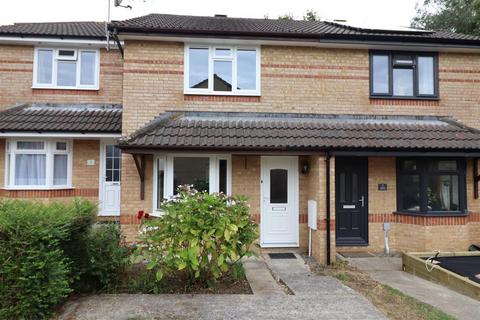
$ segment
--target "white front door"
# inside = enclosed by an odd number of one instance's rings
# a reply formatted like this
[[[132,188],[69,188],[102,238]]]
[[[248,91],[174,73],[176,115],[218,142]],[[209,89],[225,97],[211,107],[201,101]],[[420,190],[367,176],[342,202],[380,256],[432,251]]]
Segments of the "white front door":
[[[120,149],[116,148],[114,143],[101,143],[101,149],[100,196],[100,210],[99,214],[103,216],[120,216],[120,204],[121,182],[121,154]]]
[[[261,161],[261,247],[297,247],[299,244],[299,224],[298,201],[298,158],[288,156],[264,156]]]

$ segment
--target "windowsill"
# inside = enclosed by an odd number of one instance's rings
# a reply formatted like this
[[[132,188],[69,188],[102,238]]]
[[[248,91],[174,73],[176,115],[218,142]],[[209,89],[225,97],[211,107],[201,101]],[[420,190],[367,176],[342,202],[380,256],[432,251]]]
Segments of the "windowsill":
[[[261,95],[260,93],[244,92],[246,93],[238,92],[214,92],[210,91],[208,92],[204,92],[198,91],[200,92],[194,91],[195,92],[189,91],[184,91],[184,95],[195,96],[195,95],[208,96],[222,96],[233,97],[237,96],[246,97],[260,97]]]
[[[73,87],[51,87],[37,86],[33,86],[30,88],[37,90],[64,90],[83,91],[99,91],[99,87],[91,88]]]
[[[51,190],[71,190],[76,188],[69,186],[49,187],[44,187],[24,186],[5,186],[4,185],[3,190],[14,191],[35,191],[40,190],[44,191]]]
[[[398,215],[412,216],[429,217],[460,217],[467,216],[470,214],[467,212],[459,212],[461,211],[453,212],[431,212],[427,213],[419,212],[410,212],[394,211],[393,214]]]
[[[419,100],[436,101],[440,101],[440,98],[438,97],[416,97],[396,96],[390,96],[374,95],[370,95],[369,98],[372,99],[379,99],[398,100]]]

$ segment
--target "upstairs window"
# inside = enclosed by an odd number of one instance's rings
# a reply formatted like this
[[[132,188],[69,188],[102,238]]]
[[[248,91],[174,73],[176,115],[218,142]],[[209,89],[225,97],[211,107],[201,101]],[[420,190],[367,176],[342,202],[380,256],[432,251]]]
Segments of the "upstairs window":
[[[207,94],[230,95],[260,95],[260,49],[253,47],[203,46],[192,46],[185,47],[185,93],[190,94]]]
[[[91,49],[64,49],[36,48],[35,52],[34,67],[34,73],[33,86],[37,88],[84,89],[98,89],[99,59],[99,51]]]
[[[438,98],[438,75],[437,70],[438,66],[437,55],[432,53],[424,53],[380,52],[376,51],[371,53],[370,58],[370,92],[372,97],[414,98]]]

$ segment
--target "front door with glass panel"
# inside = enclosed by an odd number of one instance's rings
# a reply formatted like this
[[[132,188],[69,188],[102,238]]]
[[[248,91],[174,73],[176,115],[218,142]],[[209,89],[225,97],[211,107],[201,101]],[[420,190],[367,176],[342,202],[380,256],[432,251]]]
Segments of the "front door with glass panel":
[[[102,152],[101,177],[100,175],[101,183],[100,215],[109,216],[115,216],[120,215],[121,170],[121,154],[120,149],[116,148],[114,144],[102,144]]]
[[[367,207],[368,203],[367,195],[368,185],[368,158],[353,157],[351,158],[336,158],[335,178],[336,188],[336,246],[356,246],[368,244],[368,211]]]
[[[262,247],[294,247],[298,246],[299,229],[298,196],[298,157],[273,157],[262,157],[261,170],[261,186],[262,190],[261,209],[261,243]]]

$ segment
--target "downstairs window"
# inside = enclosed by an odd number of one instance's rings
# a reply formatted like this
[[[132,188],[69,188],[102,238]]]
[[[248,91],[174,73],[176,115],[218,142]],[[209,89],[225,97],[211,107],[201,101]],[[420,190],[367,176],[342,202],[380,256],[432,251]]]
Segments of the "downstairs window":
[[[154,211],[160,212],[160,205],[163,199],[171,197],[177,193],[178,186],[187,184],[199,191],[204,191],[212,193],[219,192],[226,194],[230,194],[231,190],[230,156],[216,155],[211,155],[207,156],[203,155],[169,155],[165,156],[156,156],[154,159],[153,185],[154,193],[153,205]]]
[[[430,214],[434,215],[466,213],[466,193],[465,170],[465,161],[460,159],[430,159],[413,158],[409,159],[399,159],[397,163],[397,201],[398,211],[416,214]]]
[[[20,140],[7,140],[5,182],[6,187],[25,189],[38,189],[71,187],[71,173],[72,169],[71,160],[71,144],[69,141],[35,140],[24,139]]]

